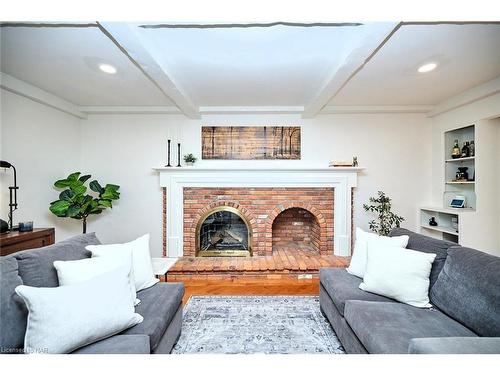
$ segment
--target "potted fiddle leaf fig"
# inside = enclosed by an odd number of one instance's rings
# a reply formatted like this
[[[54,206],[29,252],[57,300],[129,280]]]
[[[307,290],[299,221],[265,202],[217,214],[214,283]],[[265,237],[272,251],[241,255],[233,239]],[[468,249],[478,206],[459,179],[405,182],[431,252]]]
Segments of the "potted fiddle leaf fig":
[[[108,208],[112,209],[112,201],[120,199],[119,185],[107,184],[103,187],[97,180],[92,180],[86,187],[85,183],[91,178],[91,175],[83,175],[79,172],[74,172],[64,179],[59,180],[54,183],[55,188],[64,189],[59,195],[59,199],[50,203],[49,210],[55,215],[59,217],[68,217],[82,221],[83,233],[86,233],[87,225],[87,220],[90,215],[96,215],[101,213]],[[94,193],[87,194],[88,188]]]

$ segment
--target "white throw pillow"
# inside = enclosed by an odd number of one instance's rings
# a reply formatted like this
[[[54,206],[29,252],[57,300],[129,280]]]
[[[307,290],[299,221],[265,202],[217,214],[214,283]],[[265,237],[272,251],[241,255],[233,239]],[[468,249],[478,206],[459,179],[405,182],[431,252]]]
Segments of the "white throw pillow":
[[[356,239],[353,253],[349,267],[345,270],[349,273],[358,277],[363,278],[365,274],[367,261],[367,255],[368,243],[371,242],[382,245],[402,247],[406,247],[410,237],[406,235],[391,237],[380,236],[373,233],[366,232],[359,228],[356,228]]]
[[[385,296],[410,305],[423,308],[432,306],[429,302],[428,291],[430,282],[429,277],[436,254],[425,253],[408,249],[377,244],[369,242],[368,247],[368,259],[366,271],[363,281],[358,288],[366,291]]]
[[[122,258],[118,259],[107,257],[90,258],[71,261],[55,261],[53,264],[57,272],[59,282],[59,286],[64,286],[76,284],[93,278],[121,267],[126,267],[129,271],[130,286],[132,299],[135,305],[139,304],[140,300],[137,297],[135,286],[135,282],[132,265],[132,253],[130,248],[123,252],[126,253]]]
[[[21,285],[15,288],[16,293],[24,300],[29,312],[25,337],[24,347],[25,353],[68,353],[76,349],[111,336],[143,321],[143,317],[135,312],[130,293],[130,286],[129,269],[122,267],[115,270],[80,283],[52,288],[39,288]]]
[[[100,257],[104,256],[115,257],[118,259],[124,256],[124,252],[131,247],[132,253],[132,262],[136,291],[138,291],[151,287],[160,281],[155,277],[153,269],[149,246],[149,234],[146,234],[133,241],[123,244],[97,245],[90,245],[86,246],[86,249],[92,252],[92,257]]]

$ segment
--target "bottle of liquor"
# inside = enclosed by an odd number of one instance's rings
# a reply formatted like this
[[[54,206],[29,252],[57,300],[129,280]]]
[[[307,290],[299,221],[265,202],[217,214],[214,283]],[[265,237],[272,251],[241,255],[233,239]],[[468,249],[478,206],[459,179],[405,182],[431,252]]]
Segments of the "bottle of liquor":
[[[470,155],[471,157],[475,156],[475,144],[473,139],[471,142],[470,140],[470,145],[469,147],[470,151]]]
[[[456,140],[455,140],[451,155],[453,159],[458,158],[461,156],[461,150],[458,143],[458,139]]]
[[[461,157],[468,157],[470,154],[469,145],[468,147],[468,142],[464,142],[463,145],[461,152]]]

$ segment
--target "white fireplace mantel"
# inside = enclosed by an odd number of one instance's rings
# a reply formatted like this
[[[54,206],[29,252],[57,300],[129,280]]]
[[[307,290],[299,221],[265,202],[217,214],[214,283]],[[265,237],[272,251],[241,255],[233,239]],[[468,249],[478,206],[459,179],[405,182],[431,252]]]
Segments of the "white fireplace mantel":
[[[280,187],[329,187],[334,188],[334,254],[341,256],[349,256],[351,252],[351,214],[352,210],[351,189],[357,186],[357,175],[365,168],[359,167],[308,167],[286,168],[259,168],[237,167],[220,168],[210,167],[161,167],[153,169],[159,173],[160,186],[166,188],[167,194],[167,257],[181,257],[183,253],[183,192],[185,187],[214,187],[219,188],[242,187],[263,187],[267,188]]]

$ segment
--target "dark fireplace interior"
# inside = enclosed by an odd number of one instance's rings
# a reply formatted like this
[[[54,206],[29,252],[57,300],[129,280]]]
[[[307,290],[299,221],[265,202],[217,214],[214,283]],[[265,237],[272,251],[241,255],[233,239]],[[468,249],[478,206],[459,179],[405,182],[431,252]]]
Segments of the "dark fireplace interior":
[[[198,252],[198,256],[251,256],[249,241],[249,232],[246,222],[235,212],[233,212],[228,209],[224,209],[215,212],[209,215],[203,222],[199,228],[197,235],[199,240]]]

